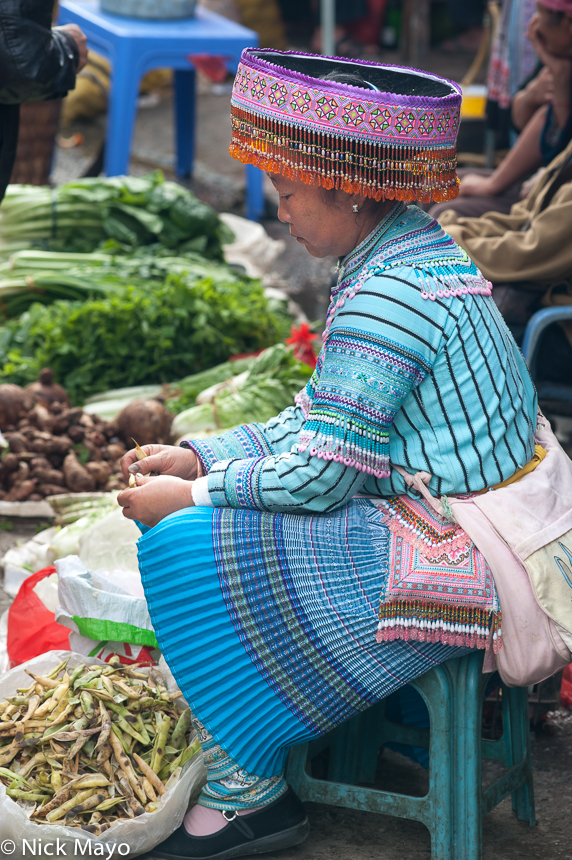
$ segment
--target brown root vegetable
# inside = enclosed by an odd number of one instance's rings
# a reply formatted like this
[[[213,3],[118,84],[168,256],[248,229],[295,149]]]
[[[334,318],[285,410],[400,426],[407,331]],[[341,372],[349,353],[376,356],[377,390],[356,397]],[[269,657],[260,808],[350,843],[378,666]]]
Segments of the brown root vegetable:
[[[117,425],[115,421],[111,422],[105,422],[103,431],[105,436],[110,441],[115,437],[117,437],[119,430]]]
[[[33,477],[38,479],[41,484],[51,484],[63,487],[65,485],[65,481],[63,472],[47,467],[49,468],[42,468],[34,470]]]
[[[36,491],[36,482],[30,479],[17,484],[6,494],[5,499],[7,501],[24,501],[29,498],[30,495]]]
[[[40,373],[38,381],[29,384],[26,388],[32,395],[36,401],[44,404],[49,407],[54,402],[64,403],[69,406],[70,400],[66,390],[60,385],[54,382],[54,375],[52,370],[48,368],[43,368]]]
[[[106,484],[109,478],[111,471],[109,465],[103,462],[98,462],[92,461],[87,463],[85,467],[88,472],[94,477],[98,484]]]
[[[128,404],[119,414],[116,419],[120,435],[130,448],[132,444],[132,438],[136,438],[140,445],[156,443],[163,444],[169,441],[171,424],[174,416],[157,400],[139,400]]]
[[[82,442],[85,436],[85,429],[79,425],[75,424],[70,426],[67,432],[67,434],[74,443],[78,443]]]
[[[5,455],[2,461],[2,465],[5,472],[9,473],[14,472],[18,469],[19,465],[19,459],[17,455],[13,453],[9,453]]]
[[[102,461],[102,456],[100,448],[87,439],[86,438],[82,444],[83,448],[90,452],[90,456],[89,457],[90,461]]]
[[[18,483],[24,481],[28,479],[30,475],[30,470],[28,464],[20,461],[17,471],[11,473],[8,477],[8,480],[4,483],[7,483],[9,487],[13,487]]]
[[[28,450],[28,444],[27,440],[23,434],[19,432],[13,432],[4,434],[7,441],[9,443],[10,451],[17,454]]]
[[[60,495],[62,492],[62,486],[58,485],[48,484],[40,484],[36,487],[36,491],[42,495],[42,497],[48,497],[54,495]]]
[[[112,443],[107,446],[108,459],[113,462],[122,458],[126,452],[126,448],[122,444],[118,443]]]
[[[15,425],[24,413],[28,412],[34,406],[34,401],[32,395],[24,389],[16,385],[8,383],[5,383],[0,386],[0,427],[5,428],[9,425]]]
[[[95,430],[87,433],[87,439],[95,446],[99,449],[105,445],[106,445],[107,441],[103,434]]]
[[[73,492],[89,492],[94,491],[96,487],[96,483],[93,477],[79,462],[75,453],[70,453],[65,458],[63,466],[63,470],[66,486]]]
[[[52,421],[52,416],[49,410],[42,403],[37,403],[34,408],[28,415],[31,420],[31,416],[34,415],[38,426],[42,429],[51,431]]]
[[[124,480],[115,479],[113,476],[103,488],[103,490],[107,492],[114,491],[120,491],[126,489],[127,485]]]
[[[50,469],[50,463],[47,458],[34,456],[31,460],[29,464],[33,472],[40,469]]]
[[[46,450],[48,454],[65,455],[73,446],[72,440],[67,436],[51,436],[49,441],[48,441]]]
[[[31,494],[28,498],[28,501],[42,501],[44,497],[39,493],[36,491],[36,492]]]

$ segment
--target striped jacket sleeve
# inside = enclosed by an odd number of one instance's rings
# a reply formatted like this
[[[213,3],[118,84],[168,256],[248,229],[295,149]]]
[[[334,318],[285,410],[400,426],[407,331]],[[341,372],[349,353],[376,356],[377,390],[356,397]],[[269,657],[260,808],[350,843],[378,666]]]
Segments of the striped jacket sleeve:
[[[389,474],[388,431],[405,398],[430,372],[438,352],[443,330],[428,317],[420,320],[417,306],[419,289],[406,281],[399,283],[387,277],[374,277],[351,302],[346,312],[338,314],[325,347],[299,406],[291,408],[266,425],[250,425],[206,443],[202,440],[191,443],[208,469],[208,490],[214,506],[246,507],[272,511],[328,512],[344,504],[361,489],[370,475],[383,476]]]

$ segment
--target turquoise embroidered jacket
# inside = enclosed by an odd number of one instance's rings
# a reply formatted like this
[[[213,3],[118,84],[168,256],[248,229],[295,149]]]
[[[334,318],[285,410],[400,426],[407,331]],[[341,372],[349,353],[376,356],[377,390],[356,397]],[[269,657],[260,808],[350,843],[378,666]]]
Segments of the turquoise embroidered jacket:
[[[313,376],[293,406],[266,424],[252,424],[215,437],[185,443],[197,452],[208,475],[208,492],[214,506],[247,507],[271,511],[326,512],[344,504],[358,492],[380,497],[408,492],[403,479],[390,465],[400,465],[412,473],[422,469],[433,476],[429,486],[435,495],[475,492],[503,481],[529,461],[533,453],[537,402],[534,388],[520,352],[488,292],[487,284],[471,261],[435,221],[416,207],[399,206],[342,263],[329,314],[331,324]]]

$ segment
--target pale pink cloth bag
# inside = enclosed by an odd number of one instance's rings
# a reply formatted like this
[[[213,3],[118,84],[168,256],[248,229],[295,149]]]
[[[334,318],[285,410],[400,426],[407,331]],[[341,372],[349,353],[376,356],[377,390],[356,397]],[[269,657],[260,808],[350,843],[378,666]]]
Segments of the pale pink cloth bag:
[[[510,686],[526,686],[543,680],[572,661],[572,462],[563,450],[540,412],[534,439],[548,452],[537,468],[515,484],[468,499],[447,498],[448,507],[456,521],[484,555],[492,570],[502,612],[502,648],[495,654],[492,648],[485,653],[484,672],[497,668],[504,682]],[[436,500],[430,496],[425,485],[428,475],[419,473],[407,478],[433,505],[443,510]]]

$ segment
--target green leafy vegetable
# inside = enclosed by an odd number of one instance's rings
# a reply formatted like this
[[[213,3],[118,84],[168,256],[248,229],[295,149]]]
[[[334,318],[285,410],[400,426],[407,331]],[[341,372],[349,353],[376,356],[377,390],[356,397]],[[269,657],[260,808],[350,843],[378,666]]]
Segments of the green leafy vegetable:
[[[59,300],[48,306],[35,303],[17,320],[9,320],[0,331],[0,376],[3,382],[27,383],[37,378],[40,367],[51,366],[57,380],[65,386],[74,403],[100,391],[130,385],[169,382],[187,373],[205,370],[237,353],[255,352],[283,338],[287,332],[288,319],[271,312],[260,282],[239,278],[223,266],[211,266],[209,275],[198,263],[195,273],[185,272],[159,277],[155,271],[153,289],[141,272],[154,266],[152,262],[135,261],[131,269],[135,286],[116,267],[114,276],[121,282],[121,290],[101,298],[93,298],[84,302]]]
[[[222,259],[222,241],[229,241],[229,230],[220,220],[215,210],[200,201],[188,190],[174,182],[166,182],[161,172],[157,171],[142,177],[124,176],[105,178],[85,178],[64,184],[56,188],[10,185],[0,210],[0,254],[7,255],[17,250],[38,246],[55,251],[92,252],[107,240],[114,240],[116,252],[156,243],[181,252],[196,251],[211,259]]]
[[[263,351],[251,364],[249,370],[232,377],[221,380],[199,394],[197,398],[197,405],[180,412],[181,401],[171,401],[168,406],[179,413],[172,424],[172,432],[175,437],[217,432],[248,422],[265,422],[292,404],[295,396],[307,382],[312,372],[309,366],[296,360],[291,349],[282,344],[278,344]],[[222,370],[225,375],[227,364],[208,372],[214,377],[214,371]]]

